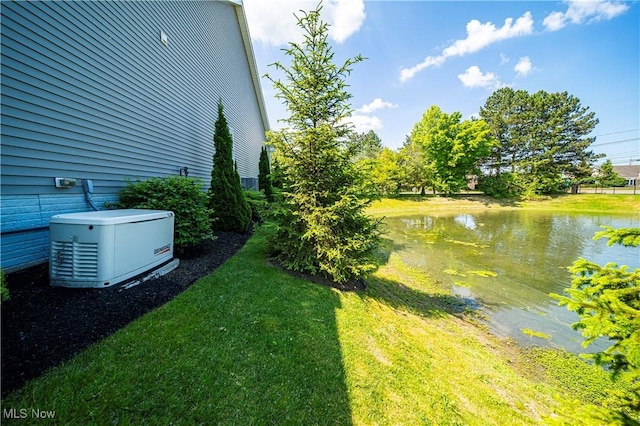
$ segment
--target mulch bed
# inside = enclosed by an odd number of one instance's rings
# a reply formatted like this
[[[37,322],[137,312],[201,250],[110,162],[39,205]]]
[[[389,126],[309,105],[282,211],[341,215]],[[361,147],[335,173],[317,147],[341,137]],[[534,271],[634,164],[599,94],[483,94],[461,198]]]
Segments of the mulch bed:
[[[185,290],[199,278],[208,274],[236,253],[246,242],[251,234],[219,233],[215,241],[203,243],[198,249],[179,256],[180,264],[177,269],[163,276],[126,289],[121,285],[100,289],[75,289],[49,286],[48,263],[7,275],[7,284],[11,298],[1,304],[1,392],[3,398],[10,392],[19,388],[27,381],[40,376],[47,370],[64,362],[79,352],[114,332],[151,310],[166,303]]]

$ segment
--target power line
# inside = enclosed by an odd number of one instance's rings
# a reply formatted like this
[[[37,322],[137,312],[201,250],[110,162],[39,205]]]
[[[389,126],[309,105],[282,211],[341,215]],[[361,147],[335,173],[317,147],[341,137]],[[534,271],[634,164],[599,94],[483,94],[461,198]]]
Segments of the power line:
[[[633,139],[628,139],[612,141],[600,143],[592,144],[589,146],[596,146],[607,145],[612,144],[625,142],[637,140],[640,140],[640,138],[631,138]]]
[[[630,152],[617,152],[612,154],[612,156],[615,156],[616,158],[620,157],[624,157],[639,156],[640,154],[638,151],[632,151]]]
[[[618,134],[627,133],[640,130],[640,129],[630,129],[630,130],[614,132],[610,133],[602,134],[598,135],[594,135],[594,137],[605,136]]]

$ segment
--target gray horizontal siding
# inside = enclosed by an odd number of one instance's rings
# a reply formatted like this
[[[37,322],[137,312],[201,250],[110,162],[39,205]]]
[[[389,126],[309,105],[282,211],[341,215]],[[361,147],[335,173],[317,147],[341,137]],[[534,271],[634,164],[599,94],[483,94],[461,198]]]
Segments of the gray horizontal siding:
[[[40,230],[18,234],[14,234],[4,235],[0,241],[0,250],[2,251],[1,266],[2,270],[6,272],[10,272],[47,261],[49,256],[49,229],[42,229]]]
[[[46,261],[49,253],[49,235],[48,228],[51,216],[58,214],[81,212],[90,210],[90,206],[82,193],[76,194],[63,194],[3,196],[0,206],[0,214],[2,218],[2,238],[0,238],[0,268],[8,272]],[[97,207],[103,207],[107,203],[116,203],[118,198],[116,194],[109,195],[98,195],[92,198]]]
[[[28,230],[43,227],[48,227],[51,216],[58,214],[81,212],[91,210],[90,204],[86,201],[84,194],[80,191],[81,193],[60,195],[29,195],[3,196],[0,208],[0,213],[3,219],[1,229],[3,236],[8,233],[14,233],[21,230]],[[116,194],[108,195],[94,195],[93,200],[97,207],[104,207],[106,203],[114,203],[119,200]]]
[[[250,183],[257,179],[260,149],[263,144],[266,121],[258,80],[250,73],[255,67],[242,25],[242,10],[231,1],[194,1],[48,2],[1,1],[1,165],[1,268],[9,270],[45,260],[48,254],[48,226],[51,215],[90,210],[80,186],[81,179],[91,179],[94,184],[94,199],[97,205],[115,201],[127,178],[177,175],[181,167],[188,167],[190,177],[200,178],[208,186],[212,167],[214,122],[217,118],[217,101],[222,98],[227,119],[234,133],[234,153],[243,182]],[[54,188],[54,177],[78,178],[78,186],[65,189]],[[161,30],[169,36],[167,47],[159,41]]]
[[[264,139],[264,129],[258,104],[259,95],[253,84],[234,6],[225,2],[2,2],[2,194],[52,194],[60,192],[51,185],[54,177],[92,178],[97,190],[114,193],[123,187],[123,177],[142,178],[177,174],[179,168],[187,166],[191,176],[201,178],[208,186],[213,152],[212,140],[218,98],[222,98],[228,122],[234,131],[235,154],[241,177],[256,177],[260,146]],[[160,30],[169,35],[168,47],[160,43]]]

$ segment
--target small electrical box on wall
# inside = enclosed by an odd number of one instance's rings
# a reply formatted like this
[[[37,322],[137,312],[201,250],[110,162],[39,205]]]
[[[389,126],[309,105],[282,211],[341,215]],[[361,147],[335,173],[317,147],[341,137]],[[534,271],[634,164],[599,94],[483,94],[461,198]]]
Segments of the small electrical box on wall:
[[[161,41],[163,45],[168,46],[168,38],[167,34],[163,31],[160,31],[160,41]]]

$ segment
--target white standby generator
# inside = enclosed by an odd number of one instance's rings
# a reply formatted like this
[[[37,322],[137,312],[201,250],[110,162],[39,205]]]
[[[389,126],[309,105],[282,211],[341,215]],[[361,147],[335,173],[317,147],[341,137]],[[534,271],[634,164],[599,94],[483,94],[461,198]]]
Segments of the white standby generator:
[[[173,261],[174,213],[170,211],[131,209],[121,209],[54,215],[50,221],[50,261],[49,266],[50,284],[54,286],[75,287],[108,287],[157,268],[166,267],[161,276],[177,266],[177,260]]]

